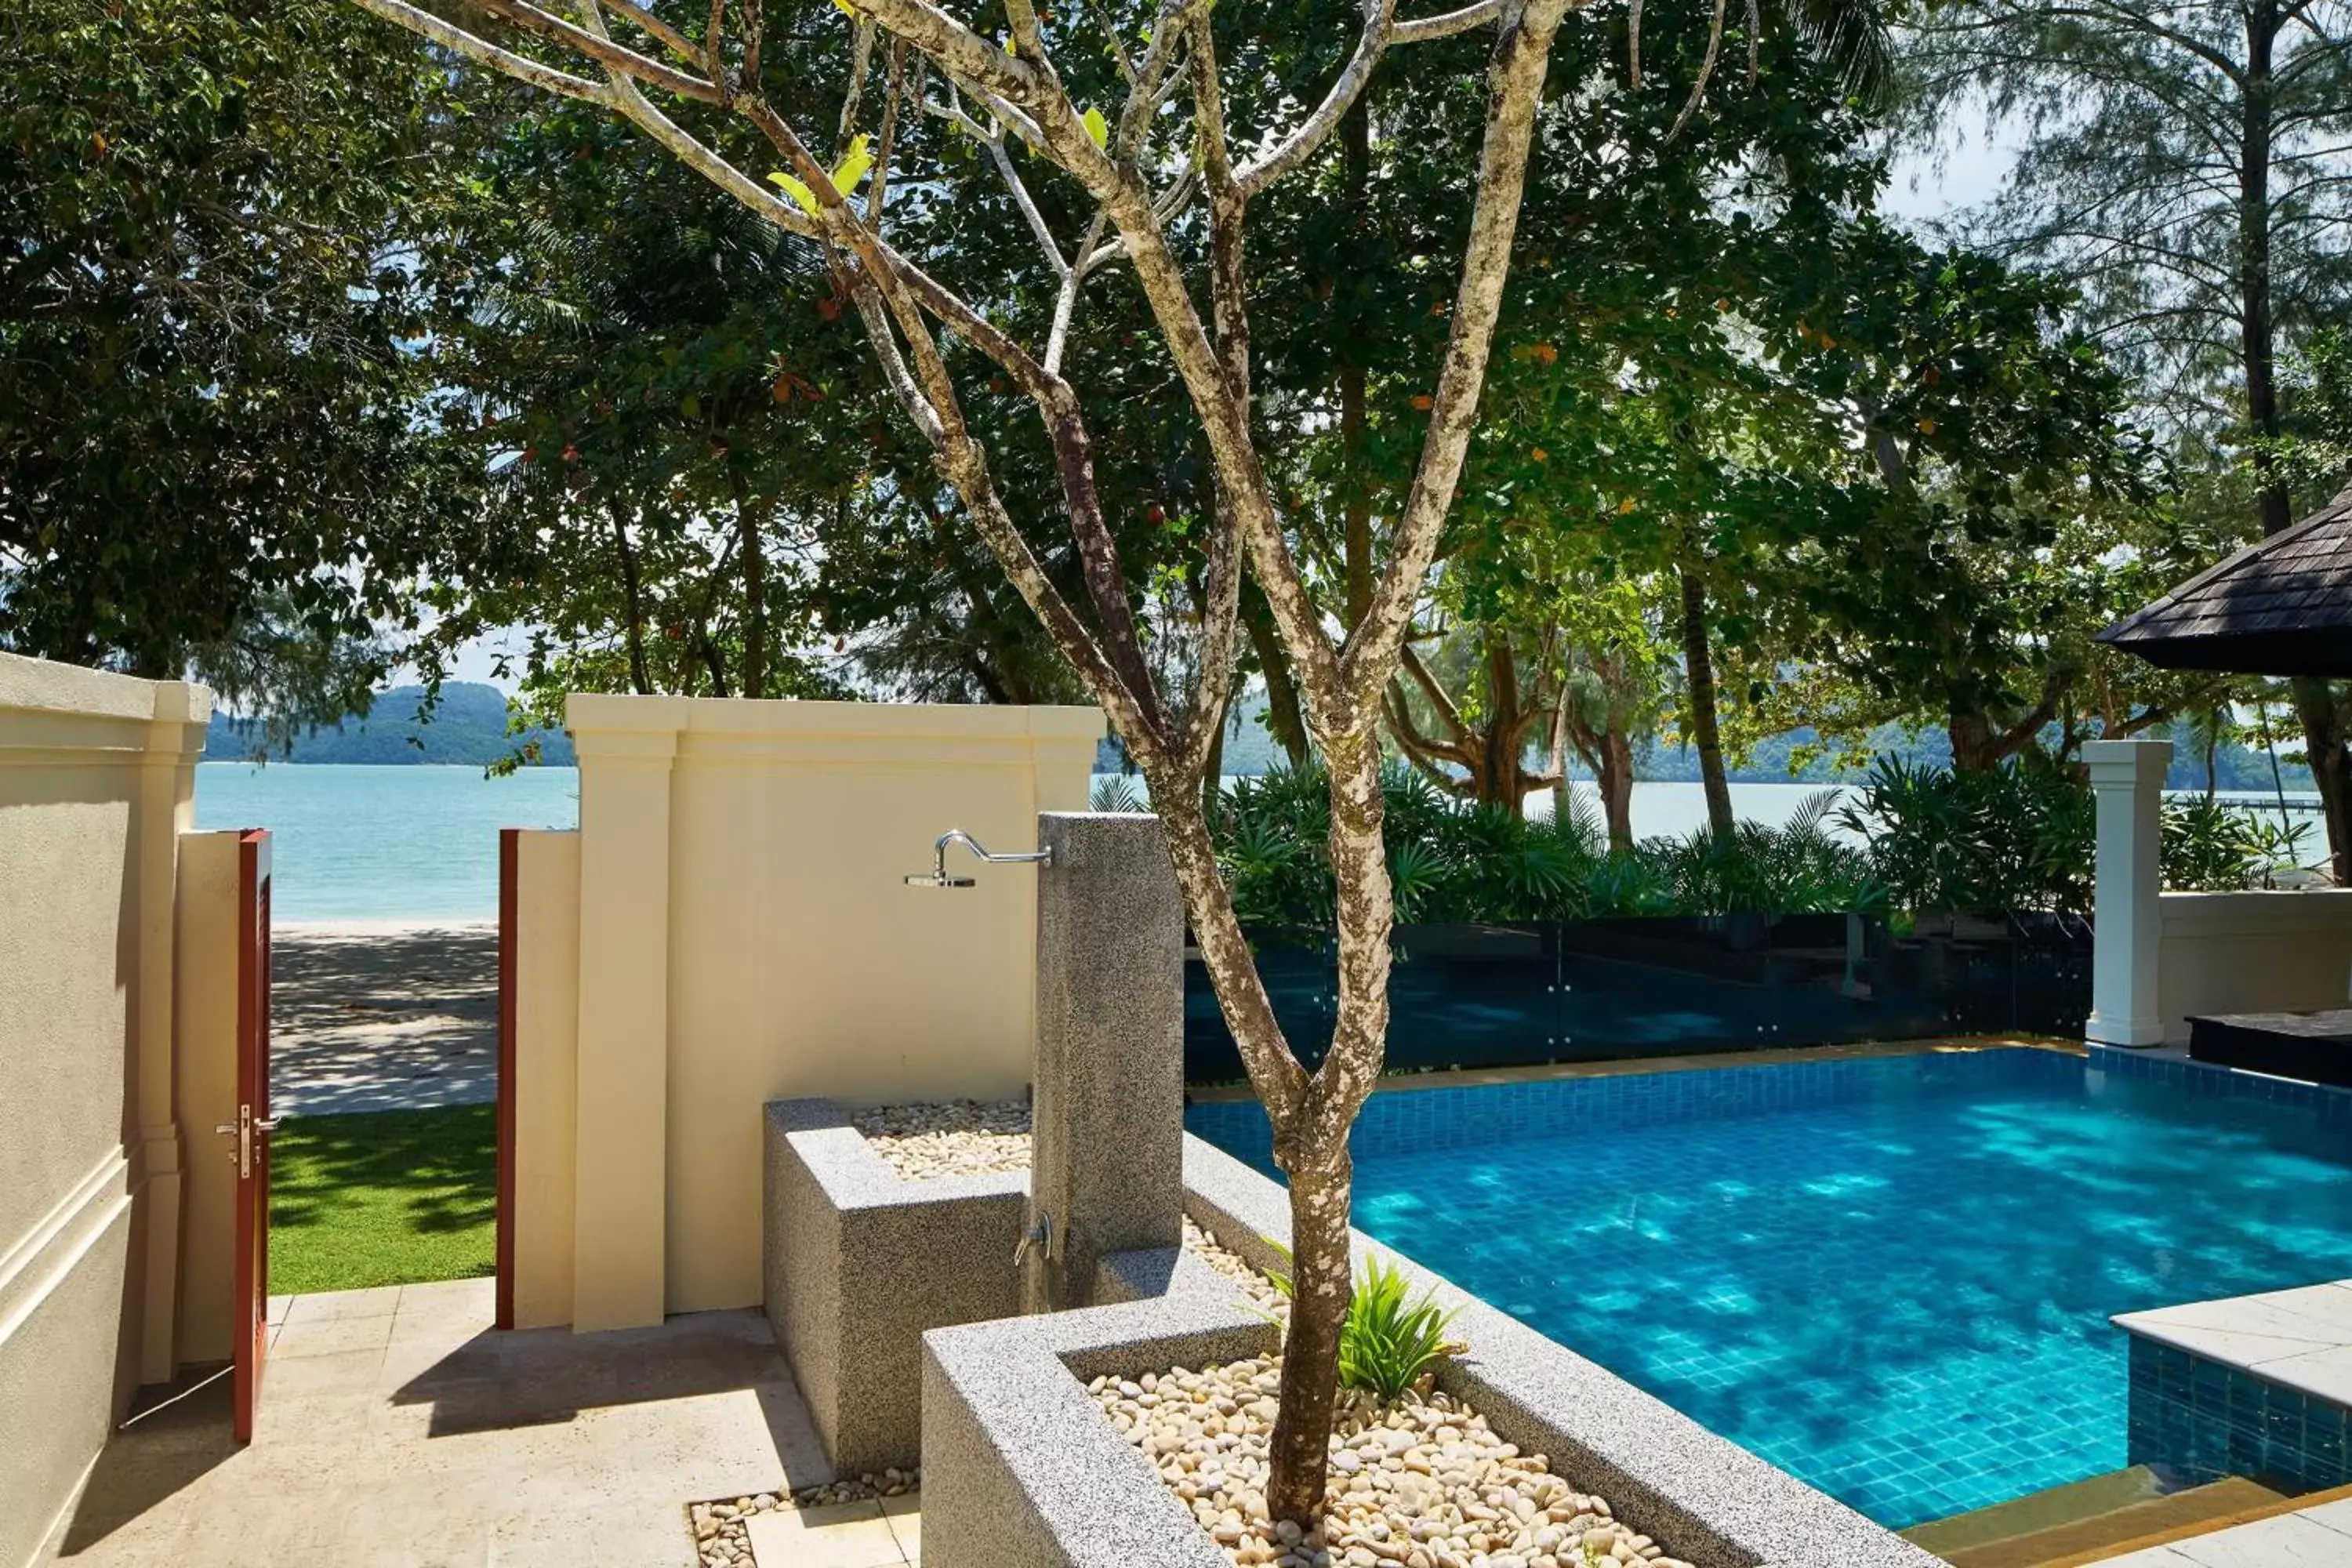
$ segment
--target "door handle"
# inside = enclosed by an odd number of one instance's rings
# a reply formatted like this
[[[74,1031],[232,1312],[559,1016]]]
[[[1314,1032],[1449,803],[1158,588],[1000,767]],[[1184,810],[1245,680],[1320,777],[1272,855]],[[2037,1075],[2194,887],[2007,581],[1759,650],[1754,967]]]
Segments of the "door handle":
[[[217,1135],[235,1138],[236,1143],[230,1153],[230,1161],[236,1168],[240,1178],[249,1178],[252,1173],[253,1142],[256,1134],[267,1134],[275,1131],[279,1124],[278,1119],[260,1119],[254,1117],[251,1104],[241,1104],[238,1109],[238,1119],[236,1122],[216,1124],[215,1131]]]

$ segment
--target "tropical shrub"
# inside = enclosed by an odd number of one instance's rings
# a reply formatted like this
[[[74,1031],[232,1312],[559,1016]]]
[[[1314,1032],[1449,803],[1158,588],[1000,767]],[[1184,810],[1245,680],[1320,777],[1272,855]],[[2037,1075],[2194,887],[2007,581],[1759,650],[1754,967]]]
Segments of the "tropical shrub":
[[[2092,903],[2095,811],[2088,784],[2037,752],[1990,770],[1962,772],[1884,755],[1874,764],[1857,799],[1851,800],[1835,814],[1840,826],[1869,845],[1870,859],[1894,906],[1902,910],[1988,913],[2029,910],[2086,912]]]
[[[1090,809],[1097,813],[1139,813],[1149,809],[1145,795],[1135,780],[1124,774],[1110,773],[1098,775],[1092,782],[1089,802]]]
[[[1340,1334],[1339,1365],[1341,1386],[1369,1392],[1388,1402],[1402,1398],[1434,1365],[1461,1349],[1445,1338],[1459,1310],[1441,1307],[1430,1289],[1414,1297],[1403,1272],[1376,1255],[1366,1258],[1358,1272]],[[1292,1284],[1286,1272],[1269,1272],[1270,1281],[1288,1299]]]
[[[1885,756],[1875,762],[1859,795],[1836,812],[1840,826],[1866,841],[1873,868],[1896,909],[1988,914],[2029,910],[2088,914],[2094,904],[2095,808],[2093,792],[2080,770],[2034,752],[1991,770],[1964,772]],[[2167,799],[2162,815],[2161,874],[2166,887],[2185,890],[2224,890],[2259,886],[2299,854],[2305,828],[2278,829],[2255,814],[2202,800]]]
[[[2266,816],[2200,798],[2166,799],[2162,811],[2161,875],[2166,887],[2185,890],[2231,890],[2267,885],[2280,868],[2301,864],[2308,822],[2282,826]]]
[[[1889,900],[1866,851],[1829,831],[1838,793],[1825,788],[1808,797],[1789,822],[1778,827],[1741,821],[1727,839],[1700,828],[1680,839],[1652,839],[1636,847],[1636,857],[1654,866],[1665,879],[1672,906],[1680,912],[1712,914],[1754,911],[1789,913],[1885,911]]]
[[[1658,837],[1613,856],[1588,803],[1575,795],[1559,818],[1529,820],[1502,806],[1465,803],[1401,762],[1384,770],[1385,843],[1400,921],[1463,923],[1658,915],[1875,910],[1887,901],[1866,855],[1829,830],[1833,791],[1818,794],[1783,827],[1745,823],[1727,844],[1701,829],[1683,838]],[[1232,781],[1213,826],[1243,922],[1262,931],[1313,940],[1329,926],[1333,894],[1329,869],[1321,854],[1328,807],[1327,782],[1320,770],[1307,765]]]

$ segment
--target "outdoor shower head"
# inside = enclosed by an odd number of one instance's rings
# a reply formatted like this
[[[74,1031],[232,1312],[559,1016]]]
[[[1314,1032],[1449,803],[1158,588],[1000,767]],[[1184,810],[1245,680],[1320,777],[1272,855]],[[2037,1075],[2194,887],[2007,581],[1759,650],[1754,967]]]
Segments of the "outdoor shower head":
[[[907,875],[903,879],[908,887],[930,889],[968,889],[977,885],[971,877],[952,877],[947,871],[945,862],[947,849],[951,843],[961,843],[980,860],[992,864],[1051,864],[1051,847],[1033,852],[992,853],[961,829],[950,829],[935,841],[933,867],[929,872]]]

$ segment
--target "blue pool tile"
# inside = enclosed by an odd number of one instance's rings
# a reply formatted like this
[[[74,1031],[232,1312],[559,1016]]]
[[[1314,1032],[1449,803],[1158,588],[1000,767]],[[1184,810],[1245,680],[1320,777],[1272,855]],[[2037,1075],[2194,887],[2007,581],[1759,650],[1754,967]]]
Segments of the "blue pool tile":
[[[2314,1474],[2347,1447],[2342,1425],[2258,1399],[2183,1359],[2137,1363],[2109,1314],[2352,1276],[2352,1097],[2129,1053],[2002,1050],[1407,1090],[1374,1096],[1356,1128],[1357,1224],[1883,1522],[1901,1527],[2116,1468],[2159,1445],[2210,1467],[2243,1458]],[[1263,1112],[1245,1103],[1192,1107],[1192,1130],[1271,1172]]]

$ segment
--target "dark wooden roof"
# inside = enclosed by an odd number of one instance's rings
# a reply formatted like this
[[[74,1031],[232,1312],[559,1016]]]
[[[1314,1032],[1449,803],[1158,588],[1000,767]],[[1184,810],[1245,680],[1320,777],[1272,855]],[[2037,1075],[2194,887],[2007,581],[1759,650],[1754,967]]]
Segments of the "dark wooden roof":
[[[2352,488],[2348,488],[2310,517],[2234,554],[2098,634],[2100,639],[2169,668],[2275,675],[2352,676]]]

